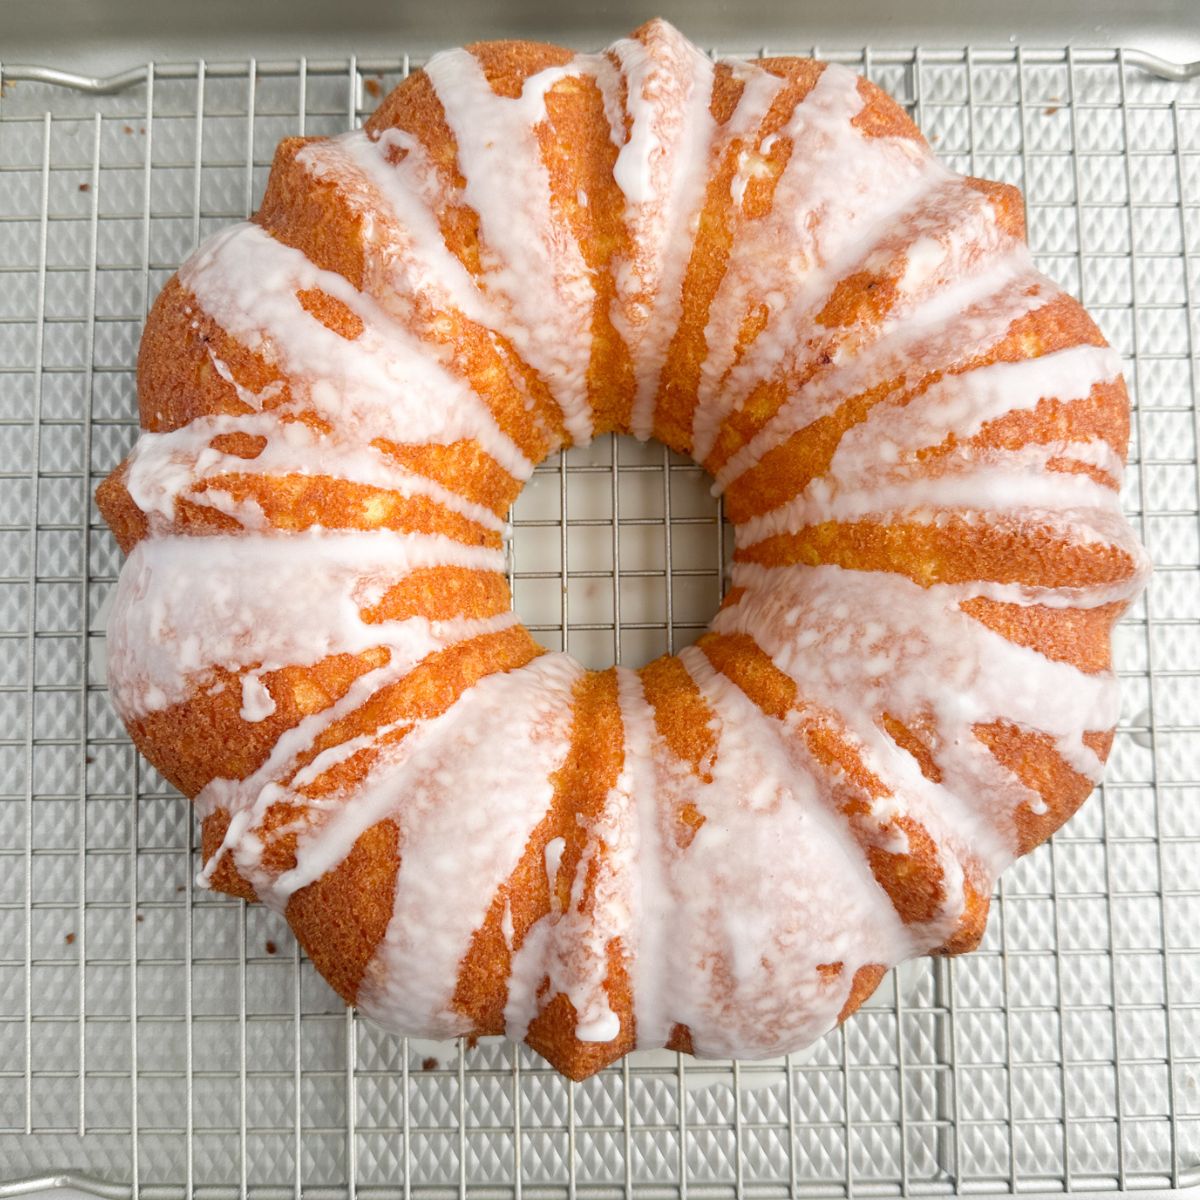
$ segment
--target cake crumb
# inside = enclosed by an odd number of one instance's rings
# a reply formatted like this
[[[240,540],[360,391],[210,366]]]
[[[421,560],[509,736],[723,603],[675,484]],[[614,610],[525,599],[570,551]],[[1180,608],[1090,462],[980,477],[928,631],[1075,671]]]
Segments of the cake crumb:
[[[439,1063],[437,1059],[433,1057],[427,1057],[422,1060],[421,1069],[425,1071],[431,1071],[437,1069],[439,1065]]]
[[[68,932],[65,936],[64,940],[67,945],[74,945],[76,938],[76,934],[73,932]]]
[[[364,80],[364,86],[369,95],[377,99],[382,94],[382,87],[378,78],[369,77]]]
[[[274,955],[277,953],[277,948],[276,943],[272,940],[266,940],[265,947],[267,954]]]
[[[1059,112],[1061,106],[1057,105],[1048,105],[1043,110],[1043,116],[1052,116]]]
[[[126,124],[122,128],[123,133],[127,135],[132,135],[133,129],[130,125]]]
[[[90,191],[90,183],[86,182],[83,182],[78,185],[78,191],[82,193],[86,193]]]

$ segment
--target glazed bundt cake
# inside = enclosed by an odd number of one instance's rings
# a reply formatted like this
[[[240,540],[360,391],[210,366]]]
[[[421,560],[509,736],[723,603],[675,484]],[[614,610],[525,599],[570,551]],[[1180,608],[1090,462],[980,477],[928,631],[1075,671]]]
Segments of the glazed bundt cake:
[[[1057,829],[1098,781],[1118,712],[1110,629],[1143,584],[1145,558],[1117,503],[1129,425],[1119,360],[1079,305],[1033,268],[1015,188],[949,172],[895,101],[840,66],[793,58],[714,62],[658,20],[596,55],[525,42],[488,43],[440,54],[394,89],[360,132],[281,143],[258,214],[205,242],[160,293],[146,324],[137,370],[142,436],[97,499],[126,555],[108,633],[111,694],[139,749],[197,807],[208,884],[283,912],[315,965],[347,1002],[392,1030],[433,1038],[507,1033],[579,1079],[639,1046],[754,1058],[798,1049],[858,1007],[890,966],[917,954],[964,952],[980,939],[996,874]],[[504,569],[504,516],[539,459],[610,430],[659,440],[707,468],[737,530],[731,586],[707,633],[679,655],[595,673],[538,646],[512,613]]]

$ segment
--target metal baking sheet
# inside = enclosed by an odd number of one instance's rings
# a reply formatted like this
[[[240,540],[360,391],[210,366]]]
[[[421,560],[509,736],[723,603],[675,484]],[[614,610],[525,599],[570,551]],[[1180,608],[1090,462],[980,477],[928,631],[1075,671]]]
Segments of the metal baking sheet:
[[[1156,79],[1133,52],[1010,46],[838,53],[901,99],[954,168],[1018,183],[1026,191],[1031,241],[1042,268],[1084,299],[1122,356],[1135,402],[1133,459],[1123,497],[1158,567],[1150,590],[1118,631],[1125,705],[1105,784],[1063,832],[1004,877],[981,952],[958,961],[924,961],[808,1054],[763,1064],[702,1063],[672,1054],[638,1055],[582,1084],[570,1085],[529,1053],[497,1041],[468,1048],[400,1041],[345,1012],[272,913],[195,889],[196,847],[189,805],[135,755],[109,706],[103,683],[103,608],[120,556],[90,497],[135,437],[133,364],[143,315],[158,289],[198,239],[254,209],[279,137],[337,132],[359,121],[411,65],[406,58],[149,64],[99,93],[0,68],[0,1196],[64,1178],[108,1196],[805,1196],[1167,1192],[1200,1188],[1200,551],[1196,352],[1200,331],[1200,81]],[[695,467],[655,446],[608,438],[545,463],[513,510],[512,571],[517,607],[549,647],[567,646],[588,664],[637,663],[694,639],[718,602],[728,552],[718,510]]]

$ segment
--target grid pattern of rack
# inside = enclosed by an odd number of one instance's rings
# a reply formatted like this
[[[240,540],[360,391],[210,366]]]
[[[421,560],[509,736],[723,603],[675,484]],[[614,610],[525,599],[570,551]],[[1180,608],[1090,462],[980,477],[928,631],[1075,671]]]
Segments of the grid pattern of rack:
[[[807,1055],[765,1064],[699,1064],[669,1055],[646,1056],[573,1086],[506,1044],[437,1048],[386,1037],[342,1009],[273,914],[193,889],[196,844],[186,803],[136,757],[106,702],[99,611],[120,563],[89,495],[134,439],[133,366],[141,319],[154,294],[195,241],[254,208],[276,140],[289,133],[333,133],[357,122],[409,67],[406,61],[150,65],[102,97],[0,73],[0,1182],[75,1169],[108,1195],[495,1195],[830,1196],[1184,1188],[1200,1183],[1200,559],[1196,356],[1200,335],[1200,84],[1157,81],[1119,52],[1010,49],[836,54],[907,102],[936,147],[955,167],[1025,188],[1031,240],[1043,268],[1084,299],[1124,358],[1137,407],[1125,500],[1158,566],[1152,589],[1119,631],[1125,706],[1105,786],[1066,830],[1005,877],[982,951],[965,960],[921,963],[911,989],[888,980],[866,1010]],[[518,607],[550,646],[566,644],[587,662],[640,661],[692,639],[720,596],[725,549],[719,515],[694,467],[657,447],[607,439],[544,464],[515,508],[512,572]]]

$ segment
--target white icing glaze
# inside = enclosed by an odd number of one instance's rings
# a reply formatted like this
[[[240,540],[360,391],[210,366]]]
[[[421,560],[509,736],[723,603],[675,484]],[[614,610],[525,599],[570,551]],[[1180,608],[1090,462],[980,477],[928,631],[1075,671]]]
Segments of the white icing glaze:
[[[1012,252],[979,271],[949,283],[911,311],[903,322],[885,321],[878,338],[852,354],[834,353],[830,364],[792,394],[760,430],[715,473],[714,492],[720,492],[798,429],[804,428],[833,411],[841,402],[889,379],[905,380],[914,388],[929,371],[948,368],[984,354],[1005,336],[1014,321],[1046,305],[1056,293],[1046,280],[1030,273],[1026,252]]]
[[[867,470],[908,458],[921,449],[941,445],[952,433],[959,443],[978,434],[986,424],[1012,412],[1032,410],[1043,399],[1055,398],[1063,403],[1086,398],[1095,385],[1120,378],[1120,358],[1111,348],[1080,345],[1029,360],[996,363],[939,379],[902,407],[885,403],[874,406],[863,423],[848,430],[839,442],[827,475],[846,486]],[[1061,453],[1065,447],[1060,443],[1055,448]]]
[[[347,195],[347,201],[365,226],[365,239],[373,254],[366,263],[384,277],[370,282],[380,288],[379,303],[409,318],[414,300],[427,298],[431,304],[457,308],[472,320],[495,323],[496,313],[459,259],[446,247],[435,214],[444,200],[437,170],[419,139],[399,128],[388,128],[373,137],[361,129],[307,144],[296,157],[313,178],[331,184]]]
[[[707,783],[678,761],[660,740],[637,678],[622,671],[620,695],[627,740],[626,770],[639,807],[639,832],[633,985],[639,1046],[662,1046],[676,1023],[687,1024],[700,1055],[765,1057],[817,1038],[834,1025],[858,967],[921,949],[920,938],[904,927],[874,880],[845,823],[827,806],[824,772],[801,752],[799,741],[764,723],[761,713],[733,684],[713,671],[702,654],[690,647],[681,656],[715,714],[718,740]],[[704,821],[686,846],[679,843],[679,810],[691,804]],[[824,978],[817,965],[842,963],[835,979]]]
[[[364,446],[376,438],[419,444],[443,444],[473,438],[509,471],[528,471],[526,458],[497,427],[489,409],[461,378],[448,371],[428,345],[388,318],[379,305],[338,274],[318,268],[301,252],[274,239],[258,225],[243,222],[210,238],[180,269],[179,278],[203,310],[229,334],[276,365],[288,378],[292,394],[304,408],[326,418]],[[363,323],[362,333],[351,341],[330,329],[301,306],[297,291],[322,290],[348,307]]]
[[[764,516],[746,521],[739,531],[743,544],[748,546],[774,534],[791,533],[824,521],[848,522],[870,517],[884,523],[942,521],[949,515],[976,519],[981,512],[1000,522],[1026,521],[1032,526],[1060,532],[1064,538],[1078,540],[1085,531],[1081,525],[1098,531],[1108,525],[1108,516],[1120,517],[1120,503],[1114,491],[1085,475],[1032,469],[1021,470],[1021,456],[1013,453],[1002,465],[978,467],[974,470],[916,477],[875,487],[850,490],[822,478],[809,485],[802,495]],[[1035,464],[1040,466],[1045,455],[1034,455]]]
[[[754,64],[729,63],[743,91],[723,126],[710,115],[714,64],[668,25],[652,21],[638,36],[528,77],[516,98],[495,94],[472,53],[436,55],[426,70],[454,138],[461,186],[448,183],[419,140],[397,128],[312,142],[296,158],[313,183],[332,186],[361,231],[362,289],[247,223],[207,241],[179,273],[199,310],[281,376],[256,393],[209,346],[210,365],[245,409],[142,437],[126,465],[124,485],[148,526],[122,571],[109,621],[109,684],[121,716],[134,723],[214,687],[215,668],[237,676],[240,721],[258,725],[280,711],[270,672],[379,648],[387,652],[324,708],[297,717],[245,779],[213,778],[195,799],[199,815],[229,814],[228,829],[201,882],[226,858],[273,908],[340,866],[361,834],[384,820],[396,824],[400,858],[390,920],[357,995],[364,1014],[388,1028],[439,1039],[472,1031],[453,1001],[463,958],[491,912],[511,953],[504,1020],[518,1038],[556,994],[572,1001],[578,1041],[608,1043],[622,1031],[609,991],[612,954],[630,980],[637,1045],[660,1047],[682,1023],[700,1054],[772,1057],[831,1029],[861,967],[885,967],[940,945],[961,922],[966,881],[983,894],[1016,853],[1018,817],[1047,805],[991,754],[974,729],[1000,721],[1047,736],[1069,768],[1094,781],[1101,763],[1083,735],[1115,724],[1116,681],[1012,643],[962,610],[971,598],[1076,610],[1132,600],[1144,582],[1145,558],[1116,502],[1120,456],[1099,438],[989,451],[966,444],[989,423],[1047,400],[1078,401],[1120,373],[1114,352],[1089,346],[967,370],[1021,319],[1059,295],[998,221],[995,199],[952,176],[917,140],[868,136],[853,123],[864,107],[855,76],[829,65],[775,135],[760,132],[784,82]],[[680,318],[682,288],[712,167],[735,148],[729,261],[709,313],[693,434],[698,459],[762,382],[785,381],[785,402],[717,473],[716,490],[731,485],[790,437],[885,380],[893,386],[840,441],[823,476],[736,531],[739,549],[828,520],[1004,525],[1128,555],[1129,575],[1101,585],[1055,588],[983,581],[922,587],[895,573],[734,563],[733,583],[745,592],[712,621],[717,633],[750,636],[797,688],[796,708],[768,717],[695,647],[680,657],[712,715],[713,752],[693,771],[661,737],[638,674],[617,669],[622,766],[597,815],[575,818],[582,843],[556,835],[541,850],[551,908],[519,935],[508,883],[550,808],[571,735],[578,664],[558,653],[482,679],[432,719],[395,715],[365,732],[333,737],[342,722],[437,651],[512,627],[516,617],[368,620],[388,589],[424,567],[504,573],[505,553],[430,535],[272,529],[255,502],[233,500],[227,475],[339,479],[429,500],[492,531],[506,527],[474,498],[402,468],[373,442],[434,446],[469,440],[518,480],[533,468],[467,381],[442,319],[454,311],[513,348],[551,389],[570,439],[585,442],[594,428],[587,383],[595,289],[580,248],[553,204],[539,140],[549,90],[573,76],[595,82],[604,104],[631,251],[616,262],[613,322],[635,366],[634,433],[649,437],[663,363]],[[932,838],[941,891],[929,918],[906,926],[872,873],[861,842],[906,854],[915,823]],[[832,725],[880,783],[853,822],[839,808],[836,771],[812,758],[805,735],[814,720]],[[863,271],[896,284],[883,319],[830,330],[814,322],[842,278]],[[467,205],[479,217],[480,269],[473,275],[445,245],[438,218],[451,205]],[[183,537],[177,503],[183,498],[236,518],[244,533]],[[768,213],[750,217],[744,201],[781,137],[792,143]],[[344,338],[307,312],[297,293],[323,291],[363,323],[358,337]],[[883,714],[925,731],[941,775],[935,783],[888,733]],[[315,793],[327,773],[364,751],[377,751],[357,783]],[[264,853],[271,838],[296,834],[295,865],[280,871]],[[213,440],[234,433],[259,440],[252,459],[214,449]],[[768,318],[749,348],[737,346],[745,317],[762,305]],[[1058,459],[1097,469],[1112,482],[1051,468]],[[285,801],[299,816],[282,831],[266,820]],[[534,409],[521,371],[511,381]]]
[[[1098,779],[1100,763],[1081,735],[1111,729],[1117,717],[1116,684],[1111,673],[1088,674],[1009,641],[959,610],[960,602],[980,593],[976,584],[921,586],[896,573],[847,571],[834,566],[757,569],[737,563],[733,582],[748,589],[739,603],[719,612],[712,628],[725,633],[750,633],[781,670],[796,681],[802,702],[838,714],[867,753],[866,764],[887,782],[901,774],[908,809],[943,839],[961,842],[995,874],[1012,860],[1014,848],[1008,824],[1014,807],[1031,799],[1030,791],[999,766],[973,734],[973,726],[999,720],[1051,734],[1064,759],[1079,773]],[[916,772],[914,760],[892,742],[877,722],[885,711],[902,722],[918,725],[931,716],[945,780],[936,790]]]
[[[736,208],[741,209],[744,202],[746,189],[753,178],[766,178],[770,173],[763,155],[769,152],[778,135],[773,133],[757,142],[757,149],[753,148],[756,134],[783,87],[783,79],[766,71],[752,63],[740,63],[735,60],[729,63],[732,75],[742,83],[743,89],[736,108],[725,129],[729,137],[741,140],[744,144],[739,153],[736,171],[730,185],[730,193]]]
[[[428,1037],[449,1037],[470,1032],[469,1023],[450,1005],[458,966],[498,891],[512,874],[534,828],[548,812],[553,790],[550,779],[566,755],[570,717],[570,687],[581,670],[567,655],[546,655],[518,671],[489,677],[468,692],[446,715],[417,728],[376,764],[362,790],[316,835],[301,841],[296,868],[271,885],[285,896],[338,864],[361,832],[387,816],[398,823],[402,869],[398,872],[392,919],[367,972],[357,1001],[364,1011],[391,1029],[406,1029]],[[512,739],[512,753],[487,753],[500,723]]]
[[[108,629],[111,663],[109,683],[116,706],[127,721],[185,700],[201,673],[216,666],[235,672],[252,666],[260,675],[290,664],[310,665],[336,653],[356,654],[380,645],[392,651],[393,661],[414,664],[434,649],[461,640],[471,626],[458,621],[430,622],[418,616],[405,621],[364,622],[360,611],[378,603],[388,588],[417,567],[452,565],[492,571],[502,568],[501,552],[460,545],[442,537],[353,531],[290,534],[285,536],[152,537],[137,543],[121,573]]]
[[[242,706],[238,713],[242,719],[251,723],[264,720],[276,712],[276,702],[256,672],[248,672],[242,679]]]
[[[621,39],[611,49],[626,85],[624,114],[619,109],[617,72],[603,69],[597,79],[608,99],[613,139],[620,147],[613,175],[626,200],[625,219],[634,251],[615,271],[618,300],[613,313],[614,323],[634,354],[636,389],[631,427],[639,438],[651,436],[654,394],[671,336],[679,320],[683,276],[689,259],[708,176],[709,148],[716,130],[709,109],[714,64],[667,23],[655,20],[646,27],[643,40]],[[627,138],[623,127],[626,113],[631,121]]]
[[[561,993],[570,998],[577,1016],[575,1035],[582,1042],[610,1042],[620,1031],[619,1017],[611,1008],[606,988],[610,946],[621,943],[626,959],[638,926],[632,891],[639,864],[627,755],[625,768],[609,793],[600,814],[586,825],[587,843],[571,877],[566,908],[560,908],[556,897],[552,897],[552,909],[531,927],[513,957],[504,1019],[508,1036],[522,1039],[539,1008],[539,993],[543,980],[550,981],[546,999]],[[547,847],[547,876],[559,874],[562,849]],[[586,887],[590,889],[591,903],[586,909],[582,904]]]
[[[586,264],[575,239],[562,236],[552,213],[549,177],[536,136],[536,127],[546,121],[545,93],[569,72],[552,67],[526,79],[519,98],[502,97],[493,91],[477,58],[462,49],[436,54],[424,68],[441,102],[447,123],[456,140],[458,169],[466,181],[461,199],[479,215],[485,280],[489,290],[503,297],[517,319],[505,326],[520,353],[550,385],[563,412],[565,426],[576,442],[587,442],[593,429],[587,400],[586,375],[591,349],[591,316],[594,290]]]
[[[355,441],[341,427],[324,433],[299,420],[282,421],[277,410],[258,413],[204,417],[167,433],[143,433],[127,461],[126,487],[139,508],[168,530],[175,516],[177,501],[184,492],[190,502],[231,511],[220,481],[225,476],[303,475],[338,479],[393,491],[404,497],[423,496],[487,528],[500,532],[505,524],[493,511],[397,464],[375,446]],[[210,444],[214,438],[234,432],[267,439],[254,459],[217,451]],[[247,519],[255,529],[265,523],[252,514]]]
[[[509,328],[513,323],[504,298],[482,288],[446,245],[435,215],[449,200],[437,170],[420,140],[400,128],[387,128],[372,136],[360,129],[307,145],[296,158],[315,179],[336,185],[349,208],[359,216],[363,237],[365,275],[364,288],[404,324],[443,336],[442,313],[455,309],[468,319],[490,329]],[[527,479],[534,465],[510,444],[498,448],[512,453],[492,455],[517,479]],[[519,372],[509,370],[508,379],[531,407],[525,379]]]
[[[936,160],[906,139],[868,138],[851,123],[863,106],[855,75],[837,64],[828,64],[778,135],[789,139],[793,147],[775,189],[769,214],[741,224],[704,333],[708,353],[704,360],[693,432],[695,458],[706,459],[721,420],[743,400],[757,381],[775,375],[810,336],[812,320],[838,281],[853,270],[858,259],[900,223],[900,215],[912,205],[918,211],[934,187],[946,184],[947,172]],[[734,367],[734,357],[743,320],[758,303],[767,305],[768,323]]]

